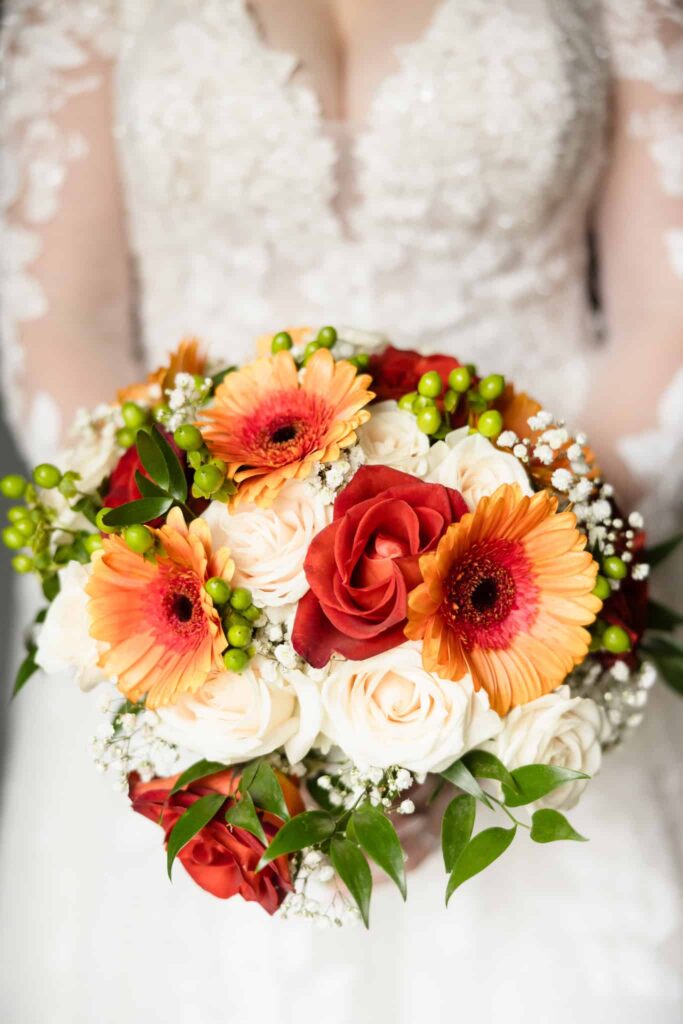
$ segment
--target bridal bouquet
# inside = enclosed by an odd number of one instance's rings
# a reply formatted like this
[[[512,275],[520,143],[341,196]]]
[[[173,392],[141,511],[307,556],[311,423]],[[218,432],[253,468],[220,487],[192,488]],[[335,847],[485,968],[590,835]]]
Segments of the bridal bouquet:
[[[176,858],[200,887],[223,899],[238,894],[273,911],[339,922],[359,916],[368,924],[373,864],[407,894],[401,820],[425,821],[441,805],[446,898],[503,854],[521,829],[536,843],[582,839],[562,813],[575,805],[606,750],[637,724],[657,669],[680,687],[683,652],[662,634],[676,626],[676,614],[648,599],[648,571],[675,543],[646,551],[641,516],[623,516],[587,442],[497,373],[486,375],[452,357],[397,350],[375,335],[326,328],[285,332],[260,341],[262,356],[242,367],[210,368],[196,340],[185,340],[166,366],[107,405],[79,415],[62,465],[37,465],[31,482],[13,474],[0,481],[3,496],[16,500],[3,535],[18,573],[36,572],[49,605],[37,617],[14,691],[40,667],[48,674],[69,670],[83,689],[105,686],[104,721],[93,741],[94,762],[128,793],[133,809],[162,827],[170,876]]]

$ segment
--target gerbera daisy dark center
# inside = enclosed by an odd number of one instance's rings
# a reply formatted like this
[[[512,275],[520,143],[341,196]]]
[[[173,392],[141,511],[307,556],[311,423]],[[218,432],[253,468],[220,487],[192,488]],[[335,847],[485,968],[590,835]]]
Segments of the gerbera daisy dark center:
[[[446,599],[444,603],[445,616],[451,625],[462,627],[468,625],[482,627],[494,625],[507,617],[513,605],[516,589],[512,573],[499,561],[488,556],[472,557],[472,553],[454,566],[448,580]]]
[[[287,424],[276,429],[271,436],[271,441],[277,444],[282,444],[293,440],[297,434],[297,427],[293,424]]]
[[[170,628],[175,635],[187,638],[196,632],[204,630],[205,620],[201,601],[200,582],[192,573],[173,573],[166,581],[162,593],[162,615],[166,629]]]

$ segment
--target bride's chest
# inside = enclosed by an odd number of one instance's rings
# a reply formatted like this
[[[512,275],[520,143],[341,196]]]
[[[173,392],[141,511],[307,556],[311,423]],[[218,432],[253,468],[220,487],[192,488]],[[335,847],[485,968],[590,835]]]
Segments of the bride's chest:
[[[607,77],[597,2],[588,0],[439,0],[430,20],[416,40],[396,51],[392,68],[380,78],[344,161],[311,84],[297,72],[297,58],[267,47],[244,0],[123,0],[125,41],[119,66],[116,115],[137,210],[173,212],[186,226],[220,218],[238,243],[257,227],[262,235],[300,232],[313,222],[322,236],[346,230],[362,235],[364,224],[380,221],[388,230],[401,231],[416,223],[467,230],[492,220],[505,231],[541,222],[569,198],[585,198],[598,173],[605,114]],[[353,174],[354,188],[345,195],[346,210],[339,211],[343,175]]]

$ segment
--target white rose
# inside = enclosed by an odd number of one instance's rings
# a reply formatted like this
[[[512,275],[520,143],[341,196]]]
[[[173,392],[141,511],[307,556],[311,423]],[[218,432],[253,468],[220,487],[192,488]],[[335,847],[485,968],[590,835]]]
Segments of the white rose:
[[[98,666],[98,660],[107,645],[92,638],[89,633],[88,598],[85,590],[92,567],[71,561],[59,571],[60,591],[51,604],[38,636],[36,662],[49,675],[73,671],[82,690],[87,691],[107,679]]]
[[[489,747],[509,770],[529,764],[549,764],[577,770],[592,776],[599,770],[602,756],[601,737],[604,727],[603,712],[592,699],[572,697],[568,686],[564,685],[552,693],[515,708],[504,719],[503,729]],[[537,806],[568,810],[576,805],[588,781],[577,781],[562,785],[538,802]]]
[[[476,692],[469,676],[456,683],[442,679],[423,669],[420,648],[414,644],[407,644],[361,662],[344,661],[335,663],[323,685],[323,733],[360,767],[388,767],[396,764],[415,772],[439,772],[470,749],[495,736],[501,728],[501,719],[490,708],[485,691]]]
[[[471,512],[483,497],[493,494],[503,484],[518,484],[525,495],[532,495],[533,491],[524,467],[515,457],[502,451],[479,433],[469,435],[468,428],[464,427],[448,434],[445,439],[433,445],[428,453],[428,468],[425,481],[441,484],[459,490]]]
[[[427,456],[430,447],[428,436],[418,429],[416,417],[409,412],[399,408],[397,402],[389,400],[371,407],[371,419],[358,429],[358,438],[369,465],[384,465],[418,476],[424,476],[428,467]]]
[[[210,527],[214,547],[228,546],[236,567],[233,584],[250,588],[256,605],[271,607],[294,603],[306,593],[308,586],[304,571],[304,560],[312,540],[332,519],[332,506],[324,502],[318,492],[306,482],[290,481],[281,490],[270,508],[261,508],[250,504],[242,505],[232,513],[223,502],[212,502],[203,515]]]
[[[157,709],[159,721],[157,732],[163,739],[193,751],[208,759],[230,764],[246,761],[269,753],[283,745],[292,764],[300,761],[309,751],[320,730],[321,716],[319,688],[300,671],[290,672],[283,680],[273,663],[257,656],[241,674],[224,672],[211,677],[195,694],[182,694],[175,704]]]
[[[120,410],[117,406],[99,405],[93,411],[78,410],[70,434],[75,442],[64,451],[59,461],[60,468],[78,473],[80,477],[78,484],[79,490],[86,493],[94,492],[106,477],[110,475],[123,454],[123,450],[116,440],[116,432],[122,424]]]

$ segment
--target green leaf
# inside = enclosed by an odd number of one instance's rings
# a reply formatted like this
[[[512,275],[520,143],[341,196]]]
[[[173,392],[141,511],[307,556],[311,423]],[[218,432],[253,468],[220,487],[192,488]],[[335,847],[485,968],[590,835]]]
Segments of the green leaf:
[[[288,820],[290,816],[281,787],[275,773],[270,765],[262,760],[248,788],[248,792],[252,798],[256,806],[270,812],[283,820]]]
[[[39,667],[35,660],[35,655],[37,651],[37,647],[34,643],[28,646],[26,656],[20,665],[16,674],[12,694],[13,699],[20,692],[31,677],[38,671]]]
[[[193,782],[217,773],[226,770],[226,765],[222,763],[203,759],[190,766],[179,777],[168,795],[171,796]]]
[[[136,470],[135,477],[136,484],[142,497],[168,497],[168,493],[143,474]]]
[[[369,928],[369,912],[372,887],[372,877],[369,865],[360,849],[352,842],[346,838],[334,837],[330,847],[330,855],[332,864],[340,878],[346,886],[357,904],[366,928]]]
[[[56,598],[60,590],[60,582],[59,577],[56,573],[47,576],[43,579],[42,586],[43,593],[46,599],[51,602]]]
[[[683,624],[683,616],[675,610],[655,601],[649,600],[647,608],[647,616],[646,629],[665,631],[669,632],[674,630],[679,626]]]
[[[100,509],[101,505],[91,497],[86,495],[81,497],[77,502],[72,505],[73,510],[83,515],[94,525],[96,525],[96,516]]]
[[[239,791],[242,793],[247,793],[250,787],[253,782],[260,767],[263,762],[259,757],[243,766],[239,784]]]
[[[514,769],[511,773],[518,787],[516,791],[504,785],[503,792],[506,805],[512,807],[525,805],[534,802],[548,794],[564,783],[581,779],[590,779],[589,775],[575,770],[553,765],[533,764]]]
[[[155,425],[150,436],[154,439],[166,464],[168,475],[167,491],[178,501],[183,502],[187,499],[187,482],[183,466],[175,452],[166,439],[159,427]]]
[[[255,806],[251,797],[247,792],[227,810],[225,817],[226,822],[232,825],[243,829],[251,833],[267,847],[267,838],[257,814]]]
[[[316,776],[305,780],[305,784],[308,791],[317,804],[325,810],[331,813],[337,813],[338,810],[332,802],[330,798],[330,791],[320,786],[318,781],[320,776]],[[328,774],[324,772],[320,774]]]
[[[170,834],[167,846],[167,870],[169,878],[171,878],[173,864],[178,854],[184,847],[218,812],[227,798],[222,794],[213,793],[202,797],[192,804],[178,820]]]
[[[381,811],[369,804],[364,804],[352,813],[349,823],[350,834],[360,845],[364,851],[396,884],[405,901],[407,892],[405,865],[403,851],[399,838],[393,825],[387,816]]]
[[[641,647],[647,653],[656,666],[664,681],[678,694],[683,695],[683,649],[675,642],[665,637],[648,637]]]
[[[682,532],[649,549],[644,552],[644,561],[653,567],[659,564],[671,555],[683,540],[683,532]]]
[[[440,773],[442,777],[465,792],[479,800],[490,809],[492,809],[491,802],[470,771],[460,759],[448,768]]]
[[[212,376],[212,380],[214,389],[218,387],[223,381],[226,376],[236,370],[236,366],[230,366],[218,372]]]
[[[446,903],[447,905],[454,891],[467,880],[481,872],[504,853],[514,839],[516,832],[516,825],[509,829],[494,827],[484,830],[473,837],[465,847],[455,863],[448,882],[446,893]]]
[[[135,524],[147,523],[165,514],[170,508],[173,502],[171,497],[146,497],[122,505],[117,508],[112,508],[103,517],[104,524],[110,527],[122,527]]]
[[[169,489],[170,477],[168,467],[160,446],[158,442],[159,435],[156,431],[152,432],[142,429],[137,432],[136,442],[137,451],[141,462],[149,477],[165,491]]]
[[[573,829],[568,820],[559,812],[553,809],[542,809],[536,811],[532,816],[531,839],[538,843],[546,843],[561,840],[571,840],[583,842],[589,841]]]
[[[508,786],[512,789],[517,789],[516,784],[510,772],[496,756],[489,752],[482,750],[472,750],[462,757],[462,761],[474,777],[485,778],[496,780]]]
[[[452,871],[458,858],[471,838],[476,816],[476,799],[468,794],[464,794],[453,799],[446,809],[442,821],[442,848],[445,868],[448,873]]]
[[[260,870],[277,857],[299,851],[311,846],[317,845],[332,836],[336,827],[336,821],[334,817],[326,812],[315,810],[301,813],[288,821],[275,836],[261,858],[256,870]]]

